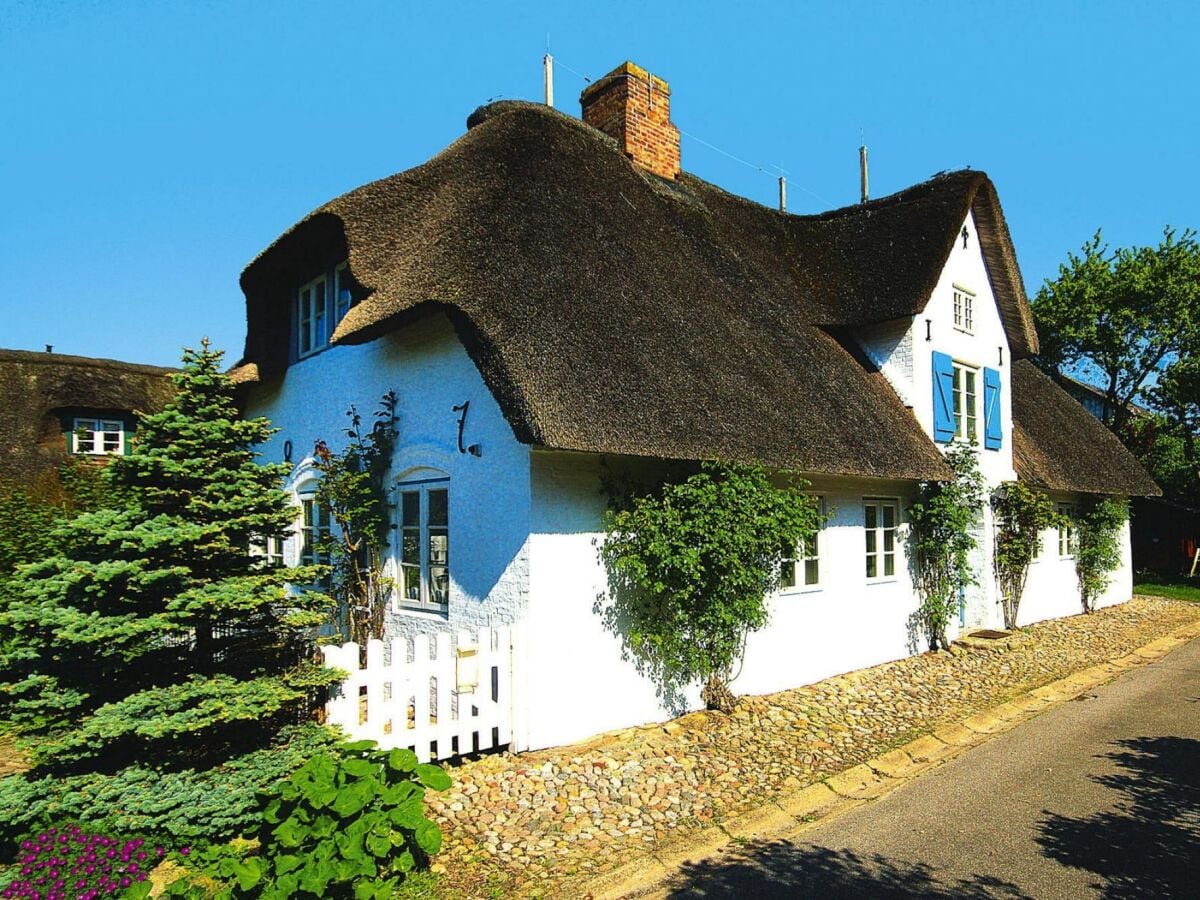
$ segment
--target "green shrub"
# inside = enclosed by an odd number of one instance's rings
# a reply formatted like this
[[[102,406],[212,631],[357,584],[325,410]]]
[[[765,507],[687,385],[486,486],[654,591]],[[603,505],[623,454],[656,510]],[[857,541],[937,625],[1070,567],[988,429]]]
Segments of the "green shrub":
[[[1042,531],[1059,523],[1063,517],[1056,511],[1055,505],[1044,492],[1027,486],[1019,481],[1001,483],[993,492],[991,499],[995,520],[995,538],[994,567],[1000,591],[1005,628],[1011,630],[1017,627],[1019,608],[1031,563],[1035,557]]]
[[[1083,504],[1076,518],[1078,542],[1075,558],[1075,567],[1080,589],[1082,607],[1085,613],[1092,613],[1096,600],[1109,586],[1112,572],[1121,565],[1121,549],[1120,540],[1123,526],[1128,517],[1128,505],[1123,499],[1112,497],[1091,497]]]
[[[330,729],[315,724],[284,729],[275,745],[237,756],[217,767],[203,770],[155,771],[150,764],[131,765],[112,774],[88,773],[64,777],[40,776],[30,773],[0,778],[0,851],[25,835],[62,821],[75,821],[103,830],[137,833],[162,840],[191,841],[224,840],[257,827],[260,809],[258,794],[287,777],[310,758],[335,746],[338,740]]]
[[[270,900],[294,898],[389,898],[407,876],[441,848],[441,829],[424,814],[424,790],[444,790],[450,786],[450,778],[438,765],[420,764],[410,750],[375,751],[372,741],[358,741],[313,757],[265,797],[257,836],[257,853],[245,854],[243,845],[214,846],[199,852],[189,863],[202,878],[224,883],[215,896],[223,898],[261,897]],[[211,887],[189,875],[171,884],[168,892],[174,896],[197,897],[211,895]]]

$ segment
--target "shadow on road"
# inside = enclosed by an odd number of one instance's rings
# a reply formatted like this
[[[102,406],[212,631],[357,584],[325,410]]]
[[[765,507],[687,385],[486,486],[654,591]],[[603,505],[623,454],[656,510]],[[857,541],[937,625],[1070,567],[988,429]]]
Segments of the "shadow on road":
[[[1200,740],[1176,737],[1144,737],[1117,742],[1120,749],[1106,755],[1123,771],[1093,778],[1118,795],[1110,809],[1087,817],[1072,818],[1050,813],[1039,823],[1038,841],[1045,855],[1059,862],[1101,876],[1096,886],[1104,898],[1196,896],[1199,890],[1196,866],[1200,856]]]
[[[782,840],[767,842],[751,842],[733,854],[684,866],[668,890],[668,896],[680,898],[801,898],[806,897],[835,898],[963,898],[1028,897],[1013,884],[984,876],[942,881],[928,865],[891,859],[878,855],[865,857],[848,850],[836,850]]]

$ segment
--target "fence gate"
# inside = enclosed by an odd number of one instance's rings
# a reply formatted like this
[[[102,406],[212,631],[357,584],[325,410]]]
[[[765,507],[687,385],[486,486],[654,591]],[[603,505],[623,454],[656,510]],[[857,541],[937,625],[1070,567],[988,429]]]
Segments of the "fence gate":
[[[348,671],[349,677],[332,691],[327,706],[327,722],[339,726],[353,739],[374,739],[382,749],[410,748],[422,763],[509,745],[512,731],[512,634],[509,628],[458,633],[456,642],[449,633],[367,642],[365,668],[360,663],[360,646],[353,642],[322,648],[326,665]]]

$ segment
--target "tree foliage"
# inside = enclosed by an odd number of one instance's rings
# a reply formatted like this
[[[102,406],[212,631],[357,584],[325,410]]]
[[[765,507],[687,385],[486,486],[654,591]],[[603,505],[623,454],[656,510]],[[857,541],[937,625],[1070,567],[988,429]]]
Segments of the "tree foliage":
[[[271,432],[265,419],[240,419],[233,398],[233,384],[219,370],[221,356],[205,343],[201,350],[185,350],[175,398],[160,412],[143,418],[133,453],[113,459],[104,476],[113,496],[109,507],[78,515],[55,532],[58,554],[19,568],[0,604],[0,702],[36,765],[27,778],[91,774],[103,780],[133,765],[152,765],[159,770],[202,771],[269,742],[281,726],[305,714],[314,693],[337,676],[312,659],[312,629],[327,619],[329,600],[321,594],[290,591],[288,582],[318,577],[319,572],[269,567],[252,548],[291,529],[295,515],[280,488],[286,466],[257,464],[255,449]]]
[[[678,703],[682,687],[700,681],[708,708],[728,709],[733,702],[728,686],[732,669],[742,655],[746,634],[764,626],[768,617],[765,596],[779,587],[784,547],[794,548],[819,528],[820,514],[802,479],[794,478],[778,488],[761,467],[707,463],[688,478],[614,501],[606,516],[606,537],[599,552],[608,572],[609,596],[598,601],[609,628],[622,636],[627,651],[654,677],[671,703]]]
[[[965,444],[956,444],[947,451],[945,459],[955,476],[950,481],[922,483],[919,498],[909,508],[909,557],[920,598],[918,613],[919,626],[929,640],[930,649],[949,648],[947,630],[957,611],[960,591],[978,582],[970,561],[970,555],[977,545],[975,533],[979,526],[984,494],[984,483],[980,472],[977,450]]]
[[[315,499],[330,515],[337,527],[329,536],[321,550],[328,553],[333,569],[331,590],[346,626],[347,637],[365,648],[368,639],[382,639],[385,613],[393,584],[383,575],[384,551],[390,540],[389,494],[386,485],[386,478],[398,434],[396,410],[398,399],[395,392],[390,391],[381,398],[372,427],[364,430],[361,416],[353,405],[347,412],[352,425],[345,430],[350,443],[340,452],[332,451],[323,439],[317,441],[314,450],[316,467],[321,474]]]
[[[1200,350],[1200,246],[1191,230],[1178,234],[1168,227],[1157,247],[1137,246],[1112,250],[1103,242],[1100,231],[1061,267],[1057,278],[1044,283],[1033,302],[1043,362],[1057,370],[1078,366],[1100,375],[1105,393],[1104,421],[1120,433],[1130,416],[1130,405],[1157,376]]]
[[[1018,481],[1001,483],[992,493],[991,498],[995,526],[994,567],[1000,592],[1005,628],[1011,630],[1017,627],[1019,608],[1031,563],[1034,559],[1042,531],[1058,524],[1062,518],[1055,505],[1044,492],[1031,488]]]
[[[1121,565],[1121,534],[1128,515],[1127,503],[1123,499],[1112,497],[1090,497],[1080,508],[1076,515],[1077,546],[1075,556],[1075,567],[1080,589],[1082,607],[1085,614],[1094,611],[1096,599],[1110,586],[1112,573]]]

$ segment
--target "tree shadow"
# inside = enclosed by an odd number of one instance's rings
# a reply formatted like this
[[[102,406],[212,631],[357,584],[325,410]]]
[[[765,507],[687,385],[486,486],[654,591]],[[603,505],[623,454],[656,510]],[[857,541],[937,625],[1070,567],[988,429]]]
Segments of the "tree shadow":
[[[838,850],[784,840],[750,842],[734,853],[696,863],[685,864],[668,888],[668,896],[675,898],[738,898],[752,896],[757,900],[772,898],[881,898],[1025,898],[1029,897],[1012,883],[982,875],[942,880],[929,864],[890,859],[879,854],[865,856],[848,849]]]
[[[1179,737],[1143,737],[1118,741],[1119,749],[1105,755],[1124,771],[1092,777],[1094,781],[1120,795],[1110,809],[1077,819],[1048,812],[1040,824],[1038,842],[1047,856],[1063,864],[1096,874],[1101,880],[1096,886],[1103,898],[1197,895],[1196,859],[1200,859],[1200,740]]]

